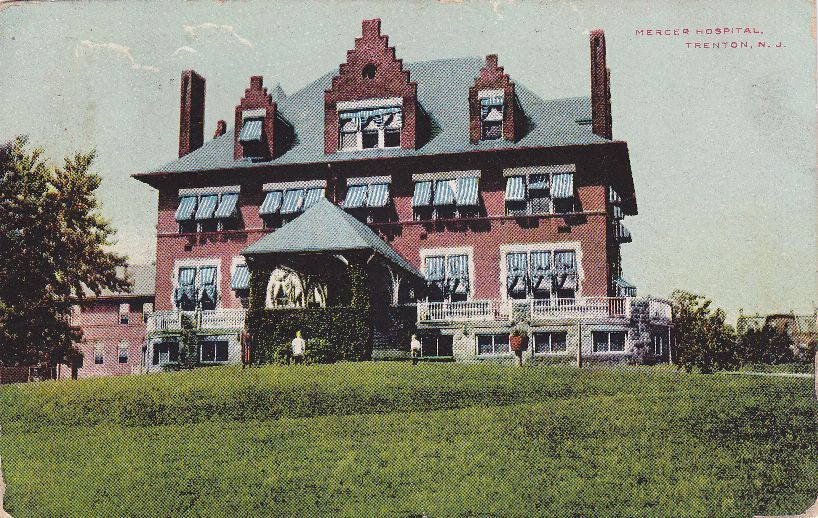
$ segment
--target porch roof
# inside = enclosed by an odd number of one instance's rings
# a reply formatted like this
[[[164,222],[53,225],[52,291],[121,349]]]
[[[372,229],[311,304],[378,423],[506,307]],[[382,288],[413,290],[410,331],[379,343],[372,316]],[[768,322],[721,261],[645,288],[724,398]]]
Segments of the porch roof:
[[[327,199],[323,198],[293,220],[277,230],[264,236],[244,249],[241,253],[246,256],[273,254],[329,253],[357,250],[369,250],[383,257],[389,262],[414,276],[423,278],[416,268],[379,237],[366,225]]]

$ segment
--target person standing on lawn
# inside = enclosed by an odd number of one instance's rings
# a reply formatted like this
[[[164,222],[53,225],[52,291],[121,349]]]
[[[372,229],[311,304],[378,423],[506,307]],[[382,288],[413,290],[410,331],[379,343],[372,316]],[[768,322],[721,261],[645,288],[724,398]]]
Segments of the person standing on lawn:
[[[418,359],[420,355],[421,351],[421,344],[416,335],[413,334],[411,337],[410,348],[412,359],[412,365],[418,365]]]
[[[291,345],[292,353],[292,364],[300,364],[304,363],[305,345],[305,341],[301,335],[301,331],[296,331],[296,336],[293,340]]]

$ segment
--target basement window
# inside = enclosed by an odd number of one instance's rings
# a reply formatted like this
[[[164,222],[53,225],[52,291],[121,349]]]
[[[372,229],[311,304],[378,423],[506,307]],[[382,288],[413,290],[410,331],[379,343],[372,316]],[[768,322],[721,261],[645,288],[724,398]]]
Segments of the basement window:
[[[593,352],[624,352],[625,347],[626,335],[625,331],[592,331],[593,341]]]
[[[481,334],[476,336],[477,344],[477,351],[479,355],[489,355],[506,354],[510,353],[509,336],[508,334]]]

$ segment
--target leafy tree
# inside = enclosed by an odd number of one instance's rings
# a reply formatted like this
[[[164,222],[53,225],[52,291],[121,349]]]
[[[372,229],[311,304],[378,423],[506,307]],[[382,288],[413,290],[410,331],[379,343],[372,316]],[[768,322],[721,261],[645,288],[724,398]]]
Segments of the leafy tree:
[[[765,325],[760,329],[750,328],[738,338],[737,347],[738,360],[742,363],[749,364],[777,364],[791,362],[795,359],[792,348],[793,342],[790,336],[786,331]]]
[[[676,344],[673,360],[679,367],[691,372],[694,368],[707,373],[734,367],[737,362],[735,347],[735,333],[732,327],[727,324],[725,313],[719,308],[711,309],[712,301],[702,296],[681,290],[675,290],[671,296],[673,309]]]
[[[48,165],[40,148],[29,150],[27,137],[19,137],[4,147],[0,153],[0,365],[33,365],[69,363],[80,354],[72,344],[82,339],[80,330],[70,325],[71,306],[85,297],[86,289],[98,295],[103,289],[128,290],[131,283],[117,275],[117,267],[125,266],[125,258],[107,250],[115,231],[100,214],[95,192],[102,178],[89,171],[96,153],[79,153],[64,159],[62,167]]]
[[[181,319],[180,349],[179,368],[193,369],[198,363],[198,355],[199,339],[193,319],[188,315],[182,314]]]

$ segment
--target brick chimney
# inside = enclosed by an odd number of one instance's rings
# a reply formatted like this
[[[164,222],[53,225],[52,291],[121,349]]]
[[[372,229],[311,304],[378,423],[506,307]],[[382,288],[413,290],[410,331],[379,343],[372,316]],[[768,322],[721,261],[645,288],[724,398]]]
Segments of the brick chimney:
[[[226,132],[226,122],[223,120],[218,120],[217,123],[217,127],[215,131],[213,139],[214,138],[216,138],[225,134]]]
[[[181,75],[180,116],[179,151],[180,158],[201,147],[204,141],[205,84],[205,79],[193,70],[184,70]]]
[[[593,133],[608,139],[612,139],[612,121],[610,96],[610,71],[606,65],[606,52],[604,31],[599,28],[590,32],[591,70],[591,92],[592,114],[592,125]]]

